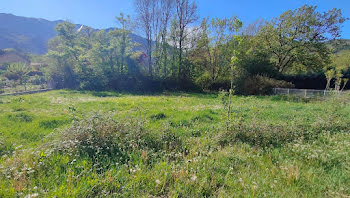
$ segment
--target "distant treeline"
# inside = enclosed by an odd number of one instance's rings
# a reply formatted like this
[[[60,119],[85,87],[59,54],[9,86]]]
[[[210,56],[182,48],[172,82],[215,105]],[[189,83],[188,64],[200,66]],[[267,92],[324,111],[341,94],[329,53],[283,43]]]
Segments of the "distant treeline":
[[[346,21],[340,9],[333,9],[323,13],[318,12],[315,6],[303,6],[298,9],[287,11],[269,21],[259,20],[243,27],[242,21],[236,16],[229,18],[205,18],[199,23],[199,13],[195,1],[189,0],[135,0],[135,10],[136,15],[132,17],[121,14],[116,19],[119,25],[113,30],[106,30],[97,31],[91,28],[83,26],[78,29],[73,24],[66,22],[57,25],[56,30],[58,35],[50,41],[48,54],[46,56],[49,67],[44,72],[48,80],[55,83],[57,88],[65,88],[89,90],[107,90],[152,91],[168,89],[173,90],[216,90],[229,88],[232,81],[237,93],[248,94],[265,94],[273,87],[289,87],[323,89],[342,89],[346,84],[349,77],[349,71],[350,51],[339,49],[335,40],[340,38],[342,24]],[[132,32],[142,34],[147,41],[141,47],[129,37]]]

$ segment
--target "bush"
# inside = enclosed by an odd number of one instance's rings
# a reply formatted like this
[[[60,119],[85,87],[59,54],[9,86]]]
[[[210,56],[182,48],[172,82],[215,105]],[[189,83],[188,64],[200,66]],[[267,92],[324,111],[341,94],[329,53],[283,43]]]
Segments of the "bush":
[[[250,145],[262,148],[273,147],[280,147],[286,143],[291,142],[295,140],[304,136],[303,132],[300,131],[295,128],[283,126],[265,125],[260,124],[256,126],[252,125],[245,124],[233,125],[229,130],[219,134],[218,141],[219,145],[223,146],[237,142],[241,142],[246,143]]]
[[[138,119],[117,121],[108,116],[97,114],[94,115],[83,120],[76,122],[70,127],[61,131],[59,135],[61,137],[58,142],[54,144],[54,150],[77,156],[90,158],[95,163],[99,163],[107,160],[108,162],[112,161],[120,163],[125,163],[132,159],[132,157],[139,156],[146,152],[148,155],[157,156],[164,151],[173,151],[178,150],[180,153],[182,149],[182,141],[175,134],[165,131],[161,136],[157,136],[147,130],[143,126],[143,122]],[[107,166],[114,163],[106,163]]]
[[[33,76],[31,76],[29,80],[29,83],[33,85],[41,85],[45,83],[46,82],[44,77],[43,76],[35,75]]]
[[[119,161],[123,162],[128,161],[130,153],[136,150],[147,149],[148,145],[153,145],[152,141],[154,140],[148,132],[143,129],[139,122],[128,122],[130,123],[122,122],[120,123],[114,120],[109,116],[99,115],[101,114],[97,114],[80,121],[76,122],[70,127],[63,130],[61,136],[62,138],[56,146],[56,149],[69,153],[71,152],[80,156],[86,156],[96,161],[109,158],[114,158]]]
[[[200,87],[200,88],[204,90],[209,89],[212,83],[212,80],[209,73],[206,72],[204,73],[195,80],[195,84]]]
[[[240,86],[238,90],[241,94],[248,95],[264,95],[271,94],[272,90],[272,88],[293,88],[294,86],[293,84],[285,81],[279,80],[278,80],[264,76],[257,75],[257,76],[250,77],[243,81],[242,86]]]

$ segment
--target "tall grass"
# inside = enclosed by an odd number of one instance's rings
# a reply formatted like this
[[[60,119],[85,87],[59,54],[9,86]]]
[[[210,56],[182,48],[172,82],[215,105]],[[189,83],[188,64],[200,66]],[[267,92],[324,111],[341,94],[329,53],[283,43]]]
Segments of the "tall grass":
[[[226,111],[221,99],[215,95],[181,94],[172,94],[152,96],[142,96],[106,93],[104,97],[88,92],[54,91],[28,96],[1,98],[0,111],[0,150],[2,156],[0,162],[0,197],[233,197],[346,197],[350,195],[350,107],[348,98],[336,98],[323,101],[313,100],[306,101],[282,97],[233,97],[232,111],[228,129],[226,123]]]

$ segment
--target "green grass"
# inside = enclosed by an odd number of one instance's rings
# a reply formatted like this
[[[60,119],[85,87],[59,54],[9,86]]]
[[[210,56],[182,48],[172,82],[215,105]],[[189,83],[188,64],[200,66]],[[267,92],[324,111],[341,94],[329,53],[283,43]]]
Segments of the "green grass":
[[[40,197],[221,197],[346,197],[350,195],[350,110],[349,99],[329,99],[324,101],[310,100],[277,96],[265,97],[233,97],[233,107],[230,121],[227,130],[225,108],[217,94],[172,93],[153,95],[139,95],[104,92],[86,92],[58,90],[44,93],[29,95],[0,97],[0,197],[24,197],[28,195],[36,195]],[[89,136],[89,143],[83,140]]]

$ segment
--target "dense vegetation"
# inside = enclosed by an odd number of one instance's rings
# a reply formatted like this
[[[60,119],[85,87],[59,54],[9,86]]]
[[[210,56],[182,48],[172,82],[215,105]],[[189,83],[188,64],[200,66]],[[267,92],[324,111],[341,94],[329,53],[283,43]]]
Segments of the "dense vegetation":
[[[223,18],[205,18],[198,24],[199,15],[196,3],[191,0],[135,0],[135,20],[123,14],[117,17],[118,28],[106,30],[96,30],[66,22],[58,24],[56,28],[58,35],[50,41],[48,53],[44,56],[31,56],[30,68],[26,62],[5,64],[0,67],[0,93],[19,86],[27,90],[29,84],[43,88],[49,85],[61,89],[38,94],[17,96],[0,95],[0,197],[248,197],[348,197],[350,193],[350,97],[348,93],[338,94],[346,88],[350,72],[350,51],[337,43],[345,19],[339,9],[333,9],[323,13],[318,12],[314,6],[304,6],[298,9],[288,11],[270,21],[258,21],[245,27],[239,17]],[[322,89],[335,90],[330,96],[316,99],[284,96],[242,96],[269,94],[272,87],[291,87],[304,85],[311,77],[320,80]],[[141,43],[134,42],[129,35],[134,31],[143,34],[147,42]],[[178,91],[217,90],[221,92],[194,93]],[[243,95],[233,95],[234,91]]]
[[[109,92],[82,92],[61,90],[32,95],[0,97],[1,161],[0,197],[22,197],[27,196],[50,197],[153,197],[206,197],[211,196],[228,197],[232,196],[267,197],[347,197],[350,193],[349,153],[350,149],[350,111],[349,98],[338,98],[321,101],[276,96],[270,97],[234,97],[230,123],[226,122],[225,95],[209,94],[167,93],[159,95],[140,95],[120,94]]]
[[[119,28],[104,30],[97,30],[83,26],[78,27],[70,22],[59,23],[56,28],[58,36],[50,41],[48,54],[44,57],[34,57],[36,61],[43,62],[46,67],[39,69],[40,75],[54,87],[87,90],[115,90],[138,91],[154,91],[175,89],[180,90],[216,90],[229,88],[232,79],[237,93],[250,94],[264,94],[272,87],[288,87],[328,89],[342,90],[346,87],[349,76],[349,68],[350,57],[343,40],[334,40],[340,38],[342,24],[348,19],[343,17],[340,9],[333,9],[323,13],[318,12],[315,6],[304,6],[298,9],[286,11],[280,16],[269,21],[257,20],[254,24],[244,25],[238,16],[227,18],[205,18],[199,23],[199,15],[196,2],[188,0],[135,0],[135,21],[121,13],[116,19]],[[129,38],[133,31],[145,36],[146,42],[138,43]],[[23,85],[22,78],[11,78]],[[260,83],[250,83],[254,81]]]
[[[74,25],[69,23],[59,24],[57,29],[59,36],[52,41],[49,54],[54,60],[54,67],[51,71],[51,77],[62,87],[96,90],[111,89],[136,90],[174,88],[190,89],[197,86],[203,89],[210,89],[227,88],[231,78],[235,78],[235,83],[238,92],[248,93],[245,84],[251,82],[250,78],[266,79],[262,81],[273,82],[270,78],[279,78],[286,74],[312,73],[326,71],[333,63],[331,59],[332,51],[327,42],[340,36],[341,24],[346,20],[339,9],[334,9],[324,13],[317,12],[314,6],[304,6],[298,9],[285,12],[279,17],[267,22],[258,21],[242,31],[242,23],[237,17],[227,18],[204,18],[199,28],[189,28],[198,18],[196,3],[189,1],[161,1],[139,0],[135,2],[137,17],[137,26],[147,39],[144,55],[134,51],[136,43],[132,43],[129,37],[133,24],[129,17],[122,14],[117,19],[121,28],[109,32],[101,31],[96,32],[83,27],[77,31]],[[347,64],[339,71],[339,77],[334,76],[330,79],[336,78],[336,84],[344,84],[343,77],[349,67],[349,61],[346,57]],[[269,86],[284,86],[288,83],[275,83]]]

